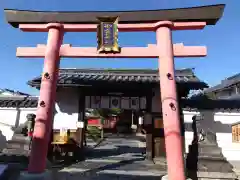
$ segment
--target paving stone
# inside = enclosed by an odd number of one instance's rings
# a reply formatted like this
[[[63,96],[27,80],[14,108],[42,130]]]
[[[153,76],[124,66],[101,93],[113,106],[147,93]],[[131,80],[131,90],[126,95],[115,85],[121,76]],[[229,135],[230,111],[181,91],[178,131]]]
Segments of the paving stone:
[[[84,162],[80,162],[63,169],[59,172],[57,174],[61,180],[73,180],[77,179],[86,180],[84,179],[93,180],[142,180],[152,180],[159,179],[163,174],[164,176],[165,171],[159,171],[154,168],[154,164],[149,162],[145,160],[143,154],[144,148],[139,147],[141,140],[135,139],[126,138],[123,136],[110,136],[95,149],[90,149],[91,153]]]
[[[144,148],[138,147],[141,140],[135,139],[131,137],[120,136],[112,136],[107,138],[102,142],[95,149],[92,141],[92,147],[89,147],[88,151],[88,156],[85,161],[76,163],[64,168],[60,166],[56,166],[52,167],[53,180],[92,180],[152,180],[159,179],[164,173],[155,169],[154,168],[154,164],[146,161],[145,162],[143,154]],[[27,158],[27,156],[22,156],[22,158]],[[3,159],[4,161],[5,155]]]

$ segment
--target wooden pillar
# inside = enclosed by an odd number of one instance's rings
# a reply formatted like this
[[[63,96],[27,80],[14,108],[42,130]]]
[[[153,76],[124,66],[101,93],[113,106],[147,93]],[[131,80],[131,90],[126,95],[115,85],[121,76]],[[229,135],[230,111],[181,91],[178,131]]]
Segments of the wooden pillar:
[[[85,97],[84,90],[80,88],[79,89],[79,93],[78,112],[78,116],[77,129],[75,139],[76,137],[76,141],[79,145],[78,151],[75,152],[75,156],[79,161],[83,160],[85,155],[82,153],[84,153],[83,148],[84,148],[85,132],[85,128],[86,124],[85,119]]]
[[[152,120],[154,121],[153,125],[154,124],[153,136],[154,142],[154,160],[155,164],[158,164],[166,166],[166,154],[165,143],[164,132],[163,121],[162,117],[156,117]]]
[[[85,137],[85,128],[86,124],[85,119],[85,97],[84,90],[80,88],[79,93],[79,109],[78,124],[79,124],[77,128],[78,136],[77,134],[78,138],[77,140],[79,143],[80,148],[83,148],[83,145]]]
[[[144,120],[146,133],[146,158],[147,160],[151,160],[152,162],[153,158],[153,135],[152,137],[153,129],[152,114],[152,94],[148,94],[146,98],[146,111],[144,116]]]
[[[158,27],[156,31],[157,39],[157,46],[159,53],[159,65],[160,87],[161,97],[163,118],[166,153],[167,162],[168,166],[168,174],[169,180],[185,180],[185,176],[183,156],[182,147],[182,139],[180,125],[180,117],[179,113],[175,75],[173,48],[172,40],[171,27],[173,26],[172,22],[167,22],[162,24]]]
[[[63,28],[61,24],[55,23],[51,23],[47,25],[49,30],[48,33],[48,38],[45,56],[43,74],[41,84],[39,102],[38,108],[36,114],[36,121],[34,129],[33,138],[32,148],[29,162],[28,171],[29,174],[37,174],[42,173],[45,171],[49,140],[52,128],[53,121],[54,109],[56,94],[56,90],[60,60],[59,53],[63,38]]]

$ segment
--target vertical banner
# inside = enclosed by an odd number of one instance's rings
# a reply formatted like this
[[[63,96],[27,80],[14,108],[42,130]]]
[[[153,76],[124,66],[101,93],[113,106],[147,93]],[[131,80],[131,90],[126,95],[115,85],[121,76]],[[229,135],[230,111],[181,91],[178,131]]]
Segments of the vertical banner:
[[[121,103],[120,99],[122,98],[119,97],[110,97],[110,108],[121,108],[121,104],[119,103]]]
[[[131,98],[127,97],[121,97],[121,108],[124,109],[130,109],[130,105],[129,101],[131,101],[129,99]]]
[[[101,96],[91,96],[91,108],[101,108]]]
[[[139,103],[140,105],[140,109],[146,109],[146,97],[140,97]]]
[[[137,97],[131,97],[130,100],[130,109],[134,109],[135,110],[139,109],[139,98]]]
[[[109,96],[102,96],[101,99],[101,104],[100,108],[106,108],[106,109],[110,108],[109,100]]]

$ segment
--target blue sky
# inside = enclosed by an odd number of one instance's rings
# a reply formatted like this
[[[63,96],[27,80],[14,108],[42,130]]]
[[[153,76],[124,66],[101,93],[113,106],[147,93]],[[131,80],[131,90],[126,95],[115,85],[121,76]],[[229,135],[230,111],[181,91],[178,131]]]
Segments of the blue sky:
[[[239,49],[240,35],[239,31],[240,25],[240,14],[239,10],[240,4],[240,0],[147,0],[93,0],[38,0],[1,0],[3,8],[39,10],[79,11],[84,10],[132,10],[155,9],[160,9],[195,6],[224,3],[226,6],[223,18],[218,22],[216,26],[211,26],[207,27],[203,30],[191,31],[174,31],[173,38],[174,43],[179,43],[183,42],[186,45],[206,45],[208,48],[208,56],[204,58],[176,58],[176,69],[181,68],[195,68],[196,75],[203,80],[211,85],[215,85],[225,78],[236,73],[240,73],[240,66]],[[12,27],[6,23],[3,11],[0,11],[0,53],[1,55],[0,88],[8,88],[38,95],[38,91],[31,88],[26,85],[26,81],[41,74],[43,63],[43,59],[20,59],[15,56],[17,47],[22,46],[34,46],[38,44],[46,43],[47,33],[26,33]],[[61,68],[153,68],[157,68],[157,59],[61,59]],[[155,33],[120,33],[119,40],[121,46],[146,46],[146,44],[155,43]],[[96,46],[96,35],[93,33],[67,33],[64,38],[64,43],[82,46]]]

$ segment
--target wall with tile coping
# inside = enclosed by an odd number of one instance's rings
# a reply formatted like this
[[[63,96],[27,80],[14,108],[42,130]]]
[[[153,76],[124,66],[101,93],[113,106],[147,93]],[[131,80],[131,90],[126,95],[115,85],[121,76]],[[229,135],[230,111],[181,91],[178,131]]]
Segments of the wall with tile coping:
[[[216,132],[218,145],[222,148],[224,156],[229,160],[240,160],[240,156],[237,156],[240,149],[240,144],[236,143],[232,143],[231,124],[235,123],[240,121],[240,113],[213,112],[211,111],[200,112],[194,111],[183,111],[185,126],[185,149],[188,153],[188,146],[191,142],[193,137],[193,133],[191,128],[192,118],[195,115],[202,113],[204,114],[205,118],[201,122],[202,126],[206,129],[210,128],[212,131]],[[57,93],[57,98],[55,106],[54,125],[53,124],[54,129],[59,129],[65,127],[71,129],[76,129],[76,123],[78,119],[78,110],[79,92],[77,88],[65,88]],[[36,113],[36,108],[0,108],[0,129],[3,136],[8,140],[12,139],[13,132],[10,127],[17,127],[25,122],[27,114],[32,113]],[[160,94],[156,92],[153,98],[153,112],[157,112],[160,108],[159,97],[160,99]]]

